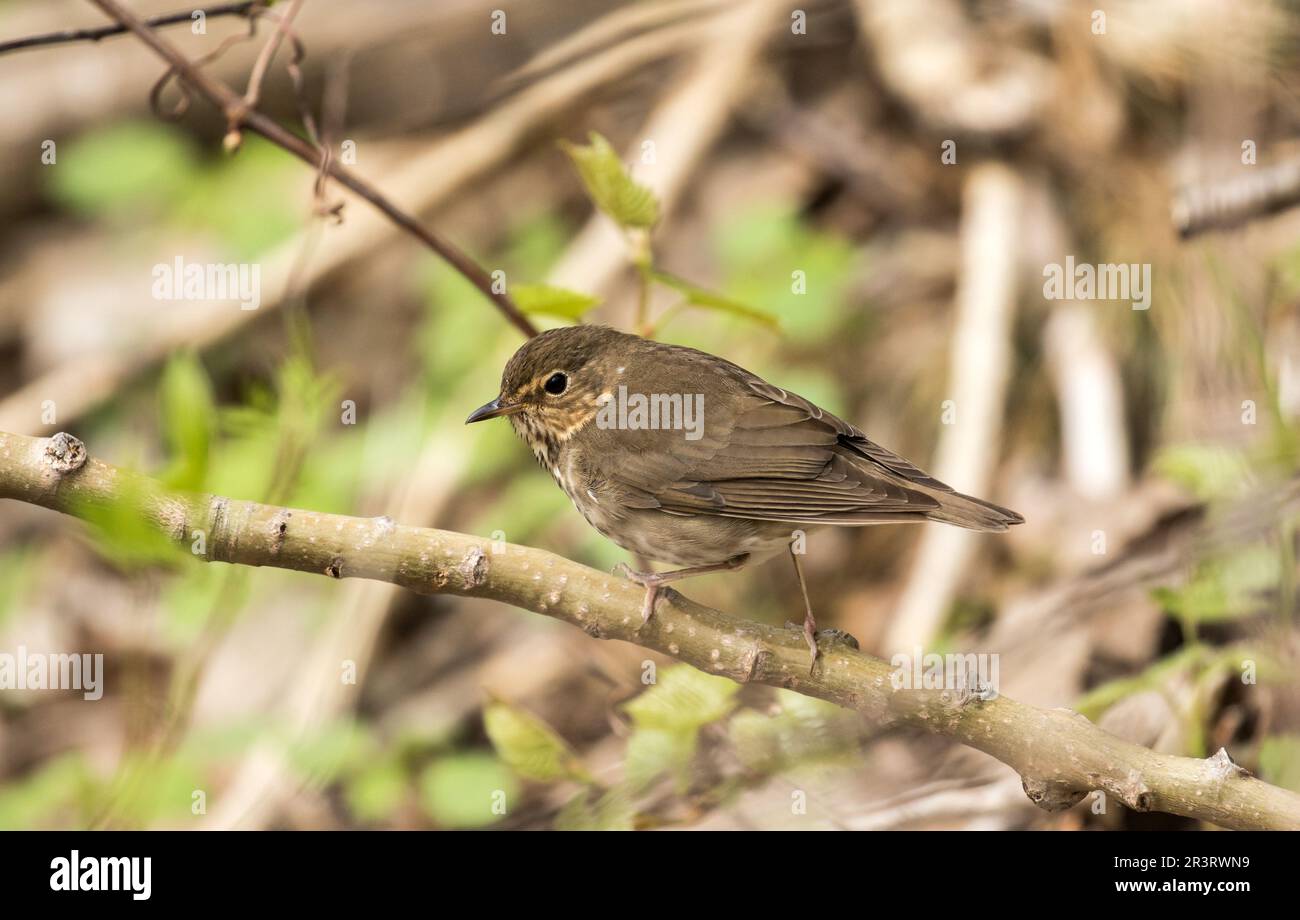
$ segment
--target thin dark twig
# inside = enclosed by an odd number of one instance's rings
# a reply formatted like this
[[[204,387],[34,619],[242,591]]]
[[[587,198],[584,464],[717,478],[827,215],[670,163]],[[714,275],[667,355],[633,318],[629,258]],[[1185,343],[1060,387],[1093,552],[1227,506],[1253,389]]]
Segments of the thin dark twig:
[[[311,143],[286,129],[277,122],[246,105],[244,99],[219,80],[198,68],[173,45],[115,0],[90,0],[108,15],[134,32],[151,50],[165,61],[196,92],[206,98],[221,110],[229,123],[249,129],[317,169],[320,165],[320,155]],[[329,175],[378,209],[395,224],[421,241],[468,280],[503,313],[509,322],[527,336],[535,336],[538,330],[507,293],[496,291],[490,275],[461,249],[396,206],[369,184],[334,160],[328,164]]]
[[[318,146],[323,144],[322,136],[306,99],[304,79],[300,65],[305,55],[305,49],[301,42],[296,35],[291,35],[290,39],[293,51],[290,61],[286,64],[286,68],[290,75],[295,92],[295,101],[297,105],[300,117],[309,136]]]
[[[326,193],[329,167],[333,160],[335,145],[344,128],[352,54],[349,50],[339,58],[332,61],[327,71],[321,107],[321,126],[318,141],[322,154],[321,166],[318,170],[314,190],[318,214],[332,216],[337,224],[342,221],[343,202],[328,203]],[[301,109],[305,107],[305,97],[301,71],[294,62],[290,62],[289,68]]]
[[[171,83],[176,74],[175,68],[168,68],[164,73],[154,84],[149,93],[149,99],[150,109],[157,118],[166,121],[179,121],[189,110],[192,100],[189,88],[186,84],[178,82],[177,86],[180,95],[174,107],[169,110],[164,110],[162,102],[162,95],[167,86]]]
[[[293,84],[295,100],[303,126],[319,152],[320,161],[314,184],[315,209],[318,216],[332,216],[336,222],[342,222],[343,201],[331,205],[326,202],[327,181],[333,159],[333,147],[327,140],[324,127],[319,128],[307,100],[304,77],[300,65],[305,55],[305,48],[300,39],[285,25],[294,52],[286,66]]]
[[[174,108],[169,112],[162,109],[161,97],[167,86],[176,76],[176,68],[170,67],[154,85],[149,95],[151,109],[157,117],[169,121],[178,121],[186,114],[192,101],[192,97],[188,88],[182,81],[177,84],[181,97]],[[194,67],[204,67],[220,58],[230,47],[250,40],[256,36],[256,30],[259,13],[255,12],[248,15],[248,29],[245,33],[228,36],[219,44],[217,48],[194,61]]]
[[[302,0],[291,0],[288,10],[281,16],[271,15],[267,17],[276,20],[276,27],[255,61],[244,96],[245,106],[250,109],[256,108],[260,100],[261,87],[273,59],[284,39],[290,32],[292,22],[301,8]]]
[[[102,27],[64,30],[4,42],[0,42],[0,54],[32,48],[84,41],[97,42],[104,38],[127,33],[131,29],[121,24]],[[265,7],[265,0],[244,0],[244,2],[221,4],[203,8],[185,10],[158,16],[145,21],[146,25],[153,28],[193,21],[193,13],[200,12],[208,18],[230,15],[248,15],[252,7]]]

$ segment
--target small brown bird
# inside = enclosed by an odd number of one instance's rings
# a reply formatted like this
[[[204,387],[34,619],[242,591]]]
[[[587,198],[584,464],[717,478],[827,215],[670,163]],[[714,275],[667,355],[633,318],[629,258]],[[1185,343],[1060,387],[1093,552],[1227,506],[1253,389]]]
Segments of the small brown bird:
[[[651,618],[660,586],[683,578],[737,567],[790,549],[805,602],[804,634],[816,666],[816,629],[795,541],[802,531],[822,525],[857,526],[881,523],[939,521],[978,531],[997,532],[1024,521],[1018,513],[958,492],[870,440],[861,431],[806,400],[714,355],[593,325],[552,329],[527,341],[506,364],[498,397],[471,413],[467,423],[508,415],[515,429],[593,527],[625,549],[650,560],[684,567],[667,573],[637,572],[621,565],[628,578],[646,587],[643,620]]]

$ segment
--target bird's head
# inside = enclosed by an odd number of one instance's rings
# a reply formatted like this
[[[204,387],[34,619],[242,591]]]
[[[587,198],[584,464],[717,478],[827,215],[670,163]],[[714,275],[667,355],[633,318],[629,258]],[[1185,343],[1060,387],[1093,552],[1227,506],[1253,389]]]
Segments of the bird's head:
[[[639,342],[637,338],[604,326],[580,325],[549,330],[532,338],[517,350],[505,366],[498,396],[469,415],[467,424],[508,415],[517,431],[531,443],[542,437],[561,444],[595,417],[600,407],[599,399],[614,387],[621,371],[620,358],[626,350],[626,341]]]

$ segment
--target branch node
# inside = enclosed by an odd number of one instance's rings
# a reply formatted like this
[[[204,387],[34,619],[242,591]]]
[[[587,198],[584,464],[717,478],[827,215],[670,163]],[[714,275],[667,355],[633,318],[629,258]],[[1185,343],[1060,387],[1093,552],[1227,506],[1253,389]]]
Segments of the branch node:
[[[77,470],[84,464],[87,458],[87,453],[84,443],[77,438],[65,432],[59,432],[51,437],[45,448],[43,456],[47,466],[60,476]]]
[[[1139,773],[1135,771],[1130,771],[1125,782],[1118,790],[1121,799],[1129,809],[1140,812],[1147,812],[1152,810],[1154,804],[1152,792]]]
[[[1062,811],[1072,807],[1082,801],[1087,794],[1087,790],[1078,790],[1065,783],[1050,781],[1036,777],[1022,777],[1022,787],[1028,798],[1040,808],[1050,813]]]
[[[338,579],[342,578],[342,563],[343,561],[341,557],[335,556],[327,566],[324,571],[326,575],[332,578]]]
[[[230,541],[227,533],[230,499],[220,496],[213,496],[210,500],[207,513],[208,531],[208,542],[212,559],[219,561],[231,561],[231,553],[232,547],[228,545]]]
[[[486,579],[489,566],[488,558],[481,546],[473,546],[465,556],[458,568],[467,588],[476,588],[481,586]]]
[[[967,685],[960,686],[955,692],[955,702],[958,709],[963,709],[976,703],[993,701],[999,696],[998,691],[992,682],[981,682],[977,679],[972,681]],[[942,696],[947,697],[946,691]]]
[[[1225,782],[1233,777],[1248,776],[1253,775],[1235,762],[1225,748],[1221,747],[1215,754],[1207,759],[1212,774],[1219,782]]]

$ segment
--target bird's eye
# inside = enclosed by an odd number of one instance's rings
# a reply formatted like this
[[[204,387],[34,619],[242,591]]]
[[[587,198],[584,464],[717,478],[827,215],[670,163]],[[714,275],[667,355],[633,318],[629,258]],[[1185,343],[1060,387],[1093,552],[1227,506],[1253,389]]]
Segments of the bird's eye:
[[[566,374],[558,372],[551,375],[546,381],[543,386],[546,392],[552,395],[561,395],[566,389],[569,381]]]

